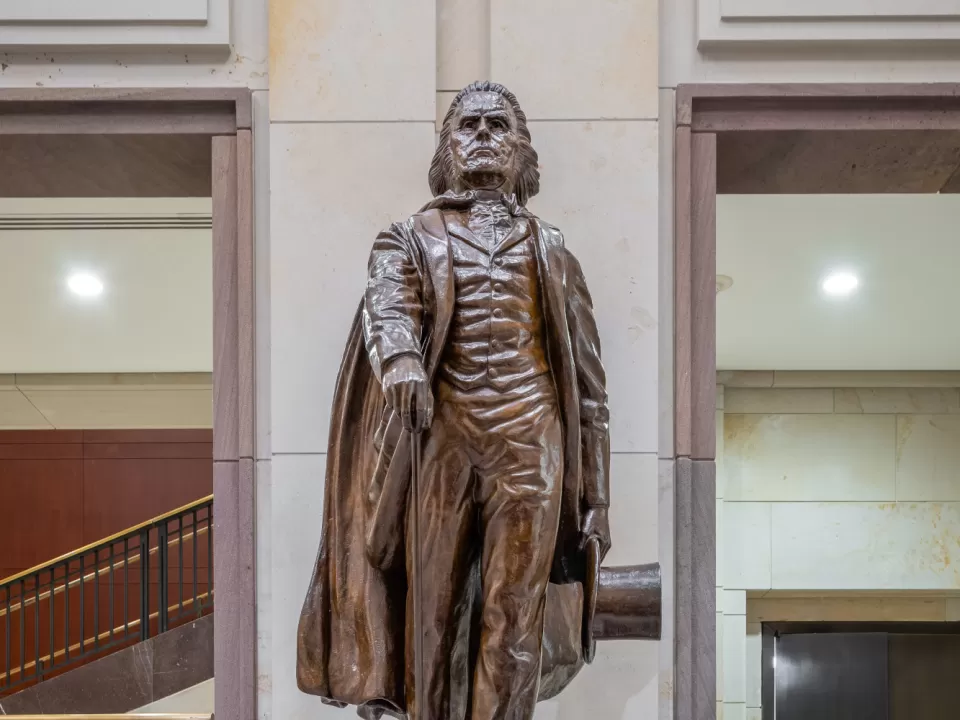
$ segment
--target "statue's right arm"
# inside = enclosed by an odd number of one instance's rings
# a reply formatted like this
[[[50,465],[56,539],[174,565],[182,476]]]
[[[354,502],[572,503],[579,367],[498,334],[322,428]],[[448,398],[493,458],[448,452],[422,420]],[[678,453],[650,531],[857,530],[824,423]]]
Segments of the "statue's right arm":
[[[413,244],[411,234],[403,224],[396,223],[376,238],[369,258],[367,283],[364,300],[364,331],[367,350],[375,376],[382,381],[384,370],[391,361],[402,356],[421,357],[421,332],[423,308],[422,303],[420,274],[412,256]]]

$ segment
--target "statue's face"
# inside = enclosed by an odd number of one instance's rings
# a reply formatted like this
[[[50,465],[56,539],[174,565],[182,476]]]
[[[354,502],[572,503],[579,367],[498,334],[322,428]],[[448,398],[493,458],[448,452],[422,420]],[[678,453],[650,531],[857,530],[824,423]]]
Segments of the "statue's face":
[[[475,92],[464,97],[457,112],[452,120],[453,125],[450,141],[455,173],[455,185],[457,190],[478,189],[500,189],[505,192],[513,192],[517,176],[516,160],[521,140],[517,131],[517,121],[513,110],[500,94],[492,92]]]

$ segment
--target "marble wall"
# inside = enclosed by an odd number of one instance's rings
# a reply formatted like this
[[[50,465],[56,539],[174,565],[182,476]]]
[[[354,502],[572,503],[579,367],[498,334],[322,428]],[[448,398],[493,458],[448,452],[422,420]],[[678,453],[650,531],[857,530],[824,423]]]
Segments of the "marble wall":
[[[367,255],[376,231],[416,210],[430,197],[426,177],[438,127],[454,92],[473,80],[489,78],[510,86],[525,109],[541,163],[543,189],[530,209],[561,228],[581,261],[594,297],[609,378],[613,456],[613,565],[658,560],[658,446],[672,418],[660,399],[660,325],[672,308],[661,304],[659,124],[661,98],[657,86],[657,0],[598,0],[586,14],[575,0],[413,0],[392,6],[366,0],[270,0],[270,121],[269,374],[269,435],[258,446],[258,701],[260,717],[290,720],[347,717],[296,691],[294,673],[296,624],[319,539],[329,406],[346,332],[363,288]],[[628,720],[655,717],[660,702],[658,643],[609,643],[601,646],[598,658],[561,697],[538,708],[537,719],[573,720],[586,716]]]
[[[718,531],[718,632],[721,647],[718,686],[725,719],[760,717],[760,622],[778,620],[955,620],[960,581],[956,565],[960,552],[960,393],[953,387],[761,388],[726,387],[718,397],[719,491],[722,530]]]

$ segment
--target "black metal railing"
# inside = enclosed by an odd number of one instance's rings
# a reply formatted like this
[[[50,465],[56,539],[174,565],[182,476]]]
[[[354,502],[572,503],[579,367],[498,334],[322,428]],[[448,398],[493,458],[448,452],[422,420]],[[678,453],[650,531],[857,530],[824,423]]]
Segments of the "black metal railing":
[[[0,581],[0,695],[5,695],[209,613],[213,605],[212,495],[152,520]]]

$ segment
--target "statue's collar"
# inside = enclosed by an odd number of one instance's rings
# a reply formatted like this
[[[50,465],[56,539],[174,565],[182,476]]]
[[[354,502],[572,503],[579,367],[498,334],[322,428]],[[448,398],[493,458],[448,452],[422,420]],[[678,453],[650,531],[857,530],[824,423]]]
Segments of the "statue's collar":
[[[497,191],[473,190],[462,193],[457,193],[450,191],[436,197],[425,205],[421,210],[422,212],[433,209],[448,210],[467,210],[476,202],[501,202],[514,217],[532,217],[531,213],[518,202],[514,194],[505,194]]]

